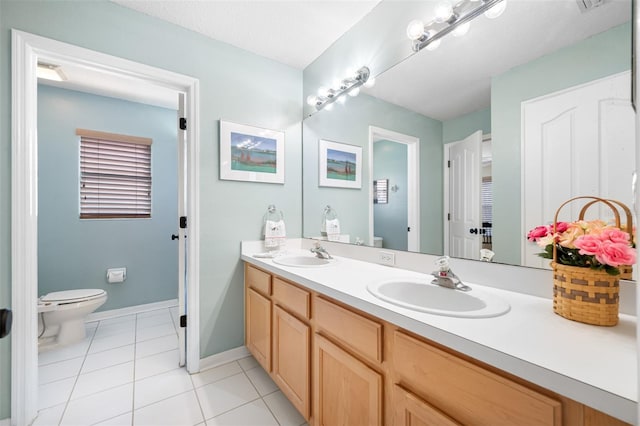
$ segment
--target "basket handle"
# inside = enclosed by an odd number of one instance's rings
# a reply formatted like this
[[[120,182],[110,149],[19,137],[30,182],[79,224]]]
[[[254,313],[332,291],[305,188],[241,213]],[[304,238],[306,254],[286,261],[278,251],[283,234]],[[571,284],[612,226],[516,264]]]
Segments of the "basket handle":
[[[615,204],[621,208],[624,212],[626,217],[626,229],[632,239],[633,237],[633,218],[630,210],[624,203],[610,199],[605,201]],[[598,201],[597,199],[586,204],[582,209],[580,213],[580,220],[582,220],[588,208],[593,204],[597,203]]]
[[[558,217],[561,210],[564,206],[576,200],[581,199],[588,199],[592,200],[583,207],[580,213],[579,220],[582,220],[586,211],[591,205],[601,202],[609,206],[614,213],[615,221],[618,228],[620,227],[620,217],[618,209],[612,204],[612,200],[608,200],[601,198],[593,196],[579,196],[570,199],[561,204],[557,210],[554,217],[553,228],[553,234],[555,235],[557,228]],[[557,245],[554,240],[553,249],[553,262],[557,264]],[[624,204],[615,201],[615,203],[621,205],[625,207]],[[629,211],[628,218],[632,217],[631,216]]]

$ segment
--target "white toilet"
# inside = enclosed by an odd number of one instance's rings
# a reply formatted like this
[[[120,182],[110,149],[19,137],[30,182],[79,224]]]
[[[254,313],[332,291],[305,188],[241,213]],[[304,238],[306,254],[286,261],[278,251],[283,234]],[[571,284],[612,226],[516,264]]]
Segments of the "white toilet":
[[[56,347],[82,341],[85,337],[85,322],[86,316],[105,303],[107,299],[107,293],[101,289],[79,289],[48,293],[38,299],[39,327],[39,348],[42,349],[54,346]]]

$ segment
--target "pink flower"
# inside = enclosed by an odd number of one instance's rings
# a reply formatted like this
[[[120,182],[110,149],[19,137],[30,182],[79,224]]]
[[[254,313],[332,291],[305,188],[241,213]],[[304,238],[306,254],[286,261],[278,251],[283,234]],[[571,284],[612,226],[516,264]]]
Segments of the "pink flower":
[[[600,252],[596,254],[596,259],[602,264],[609,265],[615,267],[622,265],[631,265],[635,263],[636,259],[636,254],[635,249],[631,248],[627,243],[619,243],[608,241],[603,241],[601,244],[601,248]]]
[[[601,239],[597,236],[591,235],[584,235],[577,238],[574,243],[575,248],[580,249],[578,254],[585,255],[597,255],[601,250],[602,243]]]
[[[628,233],[616,228],[605,228],[600,235],[600,237],[603,241],[608,240],[615,243],[619,243],[629,245],[630,237]]]
[[[565,222],[557,222],[556,225],[556,231],[557,233],[561,233],[565,232],[568,228],[569,227],[569,223]],[[551,230],[553,230],[553,225],[550,226]]]
[[[586,222],[580,222],[570,223],[566,231],[559,235],[559,244],[564,247],[569,248],[575,248],[574,241],[581,236],[585,235],[585,229],[582,225],[583,223],[586,224]]]
[[[545,226],[537,226],[537,227],[533,229],[528,233],[527,237],[529,241],[534,242],[543,237],[547,236],[550,232],[549,227]]]

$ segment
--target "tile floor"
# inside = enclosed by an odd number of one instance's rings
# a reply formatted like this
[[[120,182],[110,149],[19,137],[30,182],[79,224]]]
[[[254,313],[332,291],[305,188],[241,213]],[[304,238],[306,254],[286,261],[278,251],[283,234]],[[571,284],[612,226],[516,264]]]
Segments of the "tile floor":
[[[94,322],[87,324],[87,337],[83,342],[39,354],[39,415],[33,425],[70,425],[74,426],[97,425],[151,425],[220,426],[225,425],[248,426],[299,426],[307,423],[278,389],[276,385],[251,356],[189,376],[184,368],[178,368],[177,313],[174,307]]]

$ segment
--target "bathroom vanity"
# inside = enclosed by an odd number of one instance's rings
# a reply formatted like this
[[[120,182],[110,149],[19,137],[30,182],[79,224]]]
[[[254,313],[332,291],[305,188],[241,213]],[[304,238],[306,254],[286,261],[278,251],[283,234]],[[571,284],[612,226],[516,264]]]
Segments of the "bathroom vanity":
[[[482,290],[507,301],[512,308],[504,315],[488,318],[461,318],[417,312],[379,300],[366,290],[367,282],[398,277],[429,280],[429,275],[336,256],[330,265],[284,266],[267,259],[253,257],[257,246],[244,243],[242,258],[245,262],[246,346],[302,415],[313,425],[462,425],[618,425],[635,422],[635,340],[633,334],[635,317],[621,314],[619,326],[611,328],[594,327],[569,321],[552,313],[551,300],[487,287]],[[303,256],[311,254],[307,251],[291,250]]]

